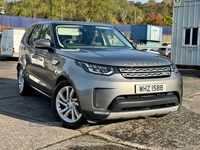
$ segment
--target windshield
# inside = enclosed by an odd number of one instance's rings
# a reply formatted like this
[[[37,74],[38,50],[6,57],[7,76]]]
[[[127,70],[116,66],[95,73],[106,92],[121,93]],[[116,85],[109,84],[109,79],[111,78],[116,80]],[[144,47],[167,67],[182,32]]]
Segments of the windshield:
[[[112,27],[99,26],[89,25],[73,25],[69,24],[71,25],[56,25],[55,27],[55,31],[57,39],[57,44],[58,42],[57,48],[59,48],[63,50],[65,49],[80,48],[119,48],[133,49],[132,45],[114,28]]]

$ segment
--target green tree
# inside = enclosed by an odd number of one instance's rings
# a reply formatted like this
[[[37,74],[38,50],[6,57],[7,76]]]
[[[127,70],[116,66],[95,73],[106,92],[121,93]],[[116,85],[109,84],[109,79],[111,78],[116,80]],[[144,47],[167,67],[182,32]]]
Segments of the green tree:
[[[148,3],[152,5],[156,5],[156,1],[154,0],[149,0]]]
[[[162,19],[163,23],[164,21],[163,26],[172,26],[172,19],[173,21],[172,17],[168,16],[164,17]]]
[[[94,22],[111,23],[116,17],[115,7],[116,3],[115,0],[91,0],[91,2],[89,10],[89,17],[93,23]]]
[[[143,4],[140,2],[135,3],[134,1],[120,0],[61,0],[57,1],[53,0],[15,0],[7,1],[7,3],[1,0],[2,4],[7,4],[5,9],[6,15],[20,16],[37,18],[41,18],[59,20],[61,19],[61,4],[63,8],[63,20],[72,21],[85,21],[89,17],[91,22],[96,22],[111,23],[115,22],[117,23],[134,24],[135,19],[136,17],[136,23],[140,24],[147,22],[151,13],[161,14],[165,19],[167,16],[172,17],[173,7],[172,0],[164,0],[160,3],[158,3],[154,0],[150,0],[146,3]]]
[[[164,15],[164,17],[169,15],[169,10],[167,5],[163,2],[162,2],[158,4],[157,3],[158,8],[157,13],[160,13],[163,17]]]

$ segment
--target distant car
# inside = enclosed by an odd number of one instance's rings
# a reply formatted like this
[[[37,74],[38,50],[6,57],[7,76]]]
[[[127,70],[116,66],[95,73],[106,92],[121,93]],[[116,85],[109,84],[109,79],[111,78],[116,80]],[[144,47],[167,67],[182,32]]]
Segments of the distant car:
[[[145,48],[147,49],[142,49],[142,51],[148,52],[156,54],[160,54],[157,50],[150,48]]]
[[[159,48],[158,50],[161,55],[164,55],[170,58],[171,58],[171,48]]]

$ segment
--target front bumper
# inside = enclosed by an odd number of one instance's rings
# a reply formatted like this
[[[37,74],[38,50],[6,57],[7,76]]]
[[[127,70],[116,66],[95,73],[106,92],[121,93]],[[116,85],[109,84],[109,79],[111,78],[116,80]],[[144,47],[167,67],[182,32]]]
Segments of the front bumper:
[[[76,89],[80,104],[83,115],[88,118],[103,119],[124,119],[140,117],[147,116],[159,115],[164,114],[178,110],[182,102],[182,80],[181,75],[173,72],[170,77],[159,78],[137,79],[127,79],[123,77],[120,73],[109,76],[104,76],[87,73],[82,68],[79,72],[71,76]],[[119,109],[110,109],[114,106],[113,102],[119,97],[128,96],[137,96],[135,87],[139,84],[166,84],[166,91],[163,93],[153,93],[156,94],[163,94],[166,96],[148,98],[144,98],[130,99],[122,101],[121,105]],[[164,107],[160,107],[149,109],[147,107],[153,107],[158,105],[162,105]],[[132,110],[136,105],[138,110]],[[169,98],[168,93],[172,94],[171,98]],[[146,94],[141,94],[145,97]],[[172,100],[174,105],[168,105],[172,104]],[[122,103],[126,101],[126,104]],[[129,108],[127,110],[123,108]],[[139,109],[143,107],[145,109]]]
[[[176,106],[168,108],[159,109],[151,110],[136,111],[124,112],[114,112],[110,113],[106,119],[128,119],[142,117],[150,116],[154,116],[158,115],[167,114],[171,112],[177,111],[181,105],[177,105],[179,106]]]

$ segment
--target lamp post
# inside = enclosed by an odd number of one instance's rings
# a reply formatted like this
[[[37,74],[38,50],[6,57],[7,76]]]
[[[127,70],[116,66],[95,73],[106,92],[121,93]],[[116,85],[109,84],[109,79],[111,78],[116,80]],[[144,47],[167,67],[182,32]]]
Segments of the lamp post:
[[[1,12],[0,12],[2,15],[2,27],[3,25],[3,14],[5,14],[5,13],[4,9],[6,5],[0,5],[1,9]]]

